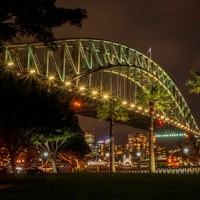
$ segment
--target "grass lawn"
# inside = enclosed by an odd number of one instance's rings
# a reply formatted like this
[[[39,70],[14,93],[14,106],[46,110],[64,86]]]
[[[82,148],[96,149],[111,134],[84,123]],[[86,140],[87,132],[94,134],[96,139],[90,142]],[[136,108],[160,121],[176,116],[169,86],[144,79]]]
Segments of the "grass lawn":
[[[140,174],[118,173],[114,174],[104,173],[61,173],[57,174],[18,174],[20,175],[4,174],[0,174],[0,184],[16,184],[16,187],[4,189],[0,189],[0,200],[77,200],[106,200],[110,199],[117,200],[142,200],[149,199],[155,200],[159,199],[164,200],[187,200],[200,199],[200,175],[174,174]]]

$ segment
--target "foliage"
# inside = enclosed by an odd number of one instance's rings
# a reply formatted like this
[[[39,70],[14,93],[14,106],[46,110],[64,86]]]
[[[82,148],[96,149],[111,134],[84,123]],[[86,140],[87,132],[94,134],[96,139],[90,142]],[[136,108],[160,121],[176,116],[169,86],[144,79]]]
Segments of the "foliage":
[[[1,94],[0,103],[1,107],[0,122],[0,147],[5,147],[9,152],[11,159],[12,165],[15,165],[15,160],[18,155],[22,152],[29,148],[36,141],[38,141],[40,134],[43,133],[43,137],[50,137],[46,133],[55,135],[57,132],[57,137],[61,137],[64,131],[69,131],[69,128],[66,128],[66,130],[62,129],[63,132],[61,133],[59,128],[62,128],[68,126],[72,127],[73,123],[74,117],[72,117],[73,113],[68,113],[68,115],[65,115],[65,122],[63,119],[63,113],[67,113],[66,107],[66,103],[62,104],[59,99],[57,94],[51,94],[44,89],[41,89],[39,83],[31,77],[26,77],[21,80],[15,76],[3,69],[0,73],[0,96]],[[77,122],[74,126],[77,130]]]
[[[78,8],[74,9],[69,9],[60,7],[56,7],[56,0],[34,0],[29,1],[19,0],[8,0],[4,1],[0,8],[0,44],[1,48],[7,42],[11,43],[16,37],[19,41],[19,37],[22,36],[32,37],[36,40],[42,42],[46,45],[51,49],[55,49],[54,36],[52,29],[56,27],[60,27],[64,24],[67,23],[73,26],[82,27],[83,20],[87,18],[87,13],[85,9]]]
[[[115,100],[111,99],[109,100],[104,102],[98,106],[97,111],[97,117],[101,120],[107,119],[111,119],[112,117],[116,120],[120,120],[125,121],[127,119],[128,115],[127,108],[121,103],[120,99]]]
[[[167,93],[163,90],[159,90],[161,89],[157,86],[145,86],[143,90],[137,94],[137,98],[136,96],[137,101],[137,105],[141,105],[154,110],[161,109],[165,109],[169,108],[167,106],[170,102],[170,100]]]
[[[197,95],[200,91],[200,71],[191,71],[190,74],[191,72],[194,76],[194,79],[190,79],[186,81],[186,85],[190,85],[192,88],[191,87],[189,91],[190,93],[195,92]]]

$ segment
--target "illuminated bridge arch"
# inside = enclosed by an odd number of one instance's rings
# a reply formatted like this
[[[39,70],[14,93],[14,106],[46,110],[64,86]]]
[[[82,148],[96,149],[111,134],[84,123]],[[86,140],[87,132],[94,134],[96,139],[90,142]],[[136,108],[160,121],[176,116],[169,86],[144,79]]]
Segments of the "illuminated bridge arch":
[[[136,92],[146,85],[157,85],[166,92],[171,100],[171,104],[169,106],[169,110],[165,111],[159,110],[156,114],[157,119],[161,118],[169,124],[190,133],[199,134],[199,129],[191,112],[185,100],[175,84],[162,68],[146,56],[132,48],[125,45],[110,41],[95,39],[64,39],[55,41],[59,49],[55,52],[50,51],[41,43],[35,43],[17,44],[5,46],[5,50],[4,55],[5,59],[5,63],[14,62],[14,68],[17,74],[26,74],[31,71],[36,73],[40,76],[45,77],[49,81],[54,80],[54,86],[59,87],[64,85],[69,88],[68,91],[77,91],[81,89],[86,91],[83,95],[87,93],[91,96],[94,91],[94,99],[98,91],[98,96],[105,97],[119,98],[135,112],[141,112],[145,115],[149,114],[142,109],[135,106],[136,102]]]

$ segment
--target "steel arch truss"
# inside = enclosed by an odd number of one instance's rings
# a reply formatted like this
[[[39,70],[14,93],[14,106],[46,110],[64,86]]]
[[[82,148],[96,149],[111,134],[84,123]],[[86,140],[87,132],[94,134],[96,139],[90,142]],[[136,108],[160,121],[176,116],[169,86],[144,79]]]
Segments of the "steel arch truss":
[[[58,51],[54,52],[50,51],[41,43],[23,44],[9,45],[5,47],[5,63],[14,61],[16,69],[22,73],[33,70],[38,74],[46,77],[55,76],[58,81],[65,82],[74,82],[78,88],[80,84],[80,79],[87,80],[87,90],[91,92],[94,86],[94,82],[98,77],[99,81],[98,87],[100,95],[104,95],[104,82],[106,81],[109,86],[109,95],[115,98],[120,98],[128,104],[135,104],[136,92],[146,85],[157,85],[168,94],[171,100],[170,109],[167,111],[157,111],[158,118],[162,116],[168,123],[178,127],[194,134],[199,134],[199,129],[189,108],[181,93],[171,79],[162,68],[146,56],[136,50],[124,45],[109,41],[94,39],[65,39],[55,41],[58,47]],[[95,74],[100,73],[95,78],[95,76]],[[107,78],[104,74],[108,74]],[[116,83],[112,83],[116,80]]]

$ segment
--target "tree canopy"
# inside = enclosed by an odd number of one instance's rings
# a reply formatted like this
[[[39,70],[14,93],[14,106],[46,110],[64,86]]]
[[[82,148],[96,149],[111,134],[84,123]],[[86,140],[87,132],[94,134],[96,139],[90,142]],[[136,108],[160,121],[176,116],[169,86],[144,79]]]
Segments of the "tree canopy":
[[[121,120],[126,121],[128,114],[126,106],[123,106],[120,100],[120,99],[115,100],[111,99],[109,100],[104,102],[98,106],[97,115],[100,120],[110,119],[112,118],[116,120]]]
[[[55,49],[57,47],[53,41],[55,39],[53,34],[52,29],[56,27],[61,27],[63,24],[67,23],[73,26],[82,27],[83,20],[87,18],[87,10],[79,8],[73,9],[69,9],[56,6],[56,0],[32,0],[28,1],[20,0],[6,0],[1,4],[0,11],[0,49],[4,44],[13,42],[14,39],[19,39],[24,36],[31,37],[38,41],[42,42],[51,49]]]
[[[170,98],[169,100],[168,95],[164,90],[159,90],[161,89],[157,86],[150,86],[152,87],[147,86],[140,92],[139,92],[136,98],[137,100],[137,105],[146,106],[144,107],[150,108],[154,110],[155,109],[164,109],[168,108],[167,106],[170,102]]]
[[[41,136],[46,140],[50,141],[63,139],[62,138],[76,133],[80,133],[81,129],[78,124],[78,120],[73,111],[70,110],[70,106],[68,102],[61,102],[57,93],[51,94],[47,90],[43,89],[33,77],[27,77],[20,79],[4,69],[5,70],[0,71],[0,106],[1,110],[0,115],[0,139],[1,137],[0,147],[5,147],[9,152],[12,161],[14,166],[16,156],[17,156],[26,149],[33,145]]]
[[[194,76],[194,78],[192,79],[187,80],[186,85],[190,85],[191,87],[189,91],[190,93],[195,92],[197,95],[200,91],[200,71],[191,71],[191,72]]]

